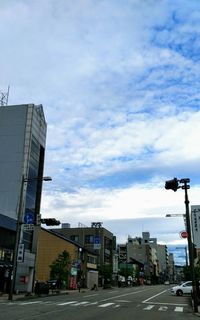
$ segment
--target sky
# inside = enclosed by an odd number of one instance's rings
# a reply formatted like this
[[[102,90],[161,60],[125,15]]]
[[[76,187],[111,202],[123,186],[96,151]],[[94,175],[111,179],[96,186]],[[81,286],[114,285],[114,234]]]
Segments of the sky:
[[[91,227],[91,222],[99,221],[116,236],[118,243],[125,243],[128,237],[142,236],[142,231],[149,231],[151,236],[158,239],[158,243],[177,246],[183,249],[188,241],[180,238],[180,232],[186,229],[181,215],[185,213],[184,190],[180,189],[176,192],[165,190],[165,181],[175,178],[190,178],[190,188],[188,192],[190,205],[200,205],[200,125],[200,0],[195,0],[58,0],[0,0],[0,38],[1,48],[0,71],[0,91],[5,93],[10,84],[8,105],[28,103],[42,104],[48,126],[47,136],[44,174],[52,177],[52,182],[44,183],[41,210],[43,217],[55,217],[63,223],[69,223],[73,228],[81,224]],[[179,217],[166,218],[166,214],[180,214]],[[181,253],[176,251],[177,260]]]

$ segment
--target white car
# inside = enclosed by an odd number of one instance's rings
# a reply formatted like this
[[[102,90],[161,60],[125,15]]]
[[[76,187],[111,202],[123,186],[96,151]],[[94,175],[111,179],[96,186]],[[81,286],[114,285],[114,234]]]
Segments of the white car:
[[[182,296],[184,294],[191,294],[192,290],[192,281],[186,281],[188,282],[184,282],[176,286],[171,288],[171,293],[178,296]]]

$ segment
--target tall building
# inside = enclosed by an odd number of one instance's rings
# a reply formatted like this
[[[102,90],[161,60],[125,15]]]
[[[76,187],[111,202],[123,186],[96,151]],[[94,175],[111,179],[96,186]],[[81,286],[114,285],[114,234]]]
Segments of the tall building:
[[[40,213],[40,208],[42,184],[47,126],[44,115],[42,105],[25,104],[23,105],[1,106],[0,109],[0,291],[9,291],[11,273],[13,266],[13,256],[15,248],[17,222],[20,216],[22,220],[20,227],[21,231],[20,234],[19,248],[17,260],[15,290],[24,291],[31,291],[33,282],[36,250],[36,243],[35,239],[36,229],[34,225],[37,220]]]
[[[144,270],[145,274],[148,279],[152,279],[153,282],[163,282],[169,278],[169,271],[168,250],[166,245],[157,244],[157,238],[151,238],[149,232],[142,232],[142,237],[137,237],[133,238],[129,237],[126,246],[127,261],[128,263],[134,260],[138,261],[144,265]]]

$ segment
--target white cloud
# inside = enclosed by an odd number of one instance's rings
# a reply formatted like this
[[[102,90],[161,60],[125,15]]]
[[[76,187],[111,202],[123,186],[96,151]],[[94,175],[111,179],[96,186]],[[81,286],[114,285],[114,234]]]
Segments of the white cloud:
[[[86,0],[68,1],[62,0],[26,1],[3,0],[0,4],[0,40],[2,45],[0,65],[1,71],[0,90],[11,84],[9,104],[33,103],[38,104],[42,103],[48,124],[48,131],[45,164],[45,174],[52,176],[53,180],[50,185],[44,187],[46,191],[43,197],[43,212],[61,219],[64,223],[66,219],[87,223],[94,219],[102,220],[158,217],[168,210],[179,211],[183,210],[183,195],[180,191],[174,194],[163,189],[164,181],[175,176],[191,178],[191,203],[198,203],[200,154],[199,145],[200,131],[199,127],[200,113],[199,76],[200,72],[199,57],[199,6],[195,0],[188,1],[184,0],[157,2],[155,7],[155,0],[104,1]],[[124,228],[118,237],[123,237]]]

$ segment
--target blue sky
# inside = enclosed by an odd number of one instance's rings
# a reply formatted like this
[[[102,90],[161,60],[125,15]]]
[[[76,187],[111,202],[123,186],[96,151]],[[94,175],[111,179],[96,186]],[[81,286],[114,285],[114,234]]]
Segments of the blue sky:
[[[125,242],[128,236],[141,236],[142,231],[147,231],[161,243],[184,246],[186,242],[178,235],[184,228],[183,218],[164,218],[167,213],[180,214],[184,213],[184,191],[179,189],[176,193],[164,189],[165,181],[174,177],[191,179],[189,194],[190,205],[199,205],[200,181],[200,125],[200,2],[196,0],[142,0],[35,0],[31,1],[19,0],[0,0],[0,40],[2,45],[0,64],[0,90],[5,92],[10,83],[9,104],[35,103],[43,105],[48,127],[45,164],[45,174],[52,176],[53,182],[44,184],[42,203],[42,213],[44,217],[55,217],[74,226],[80,222],[89,226],[94,221],[102,221],[105,228],[109,228],[117,237],[118,242]]]

